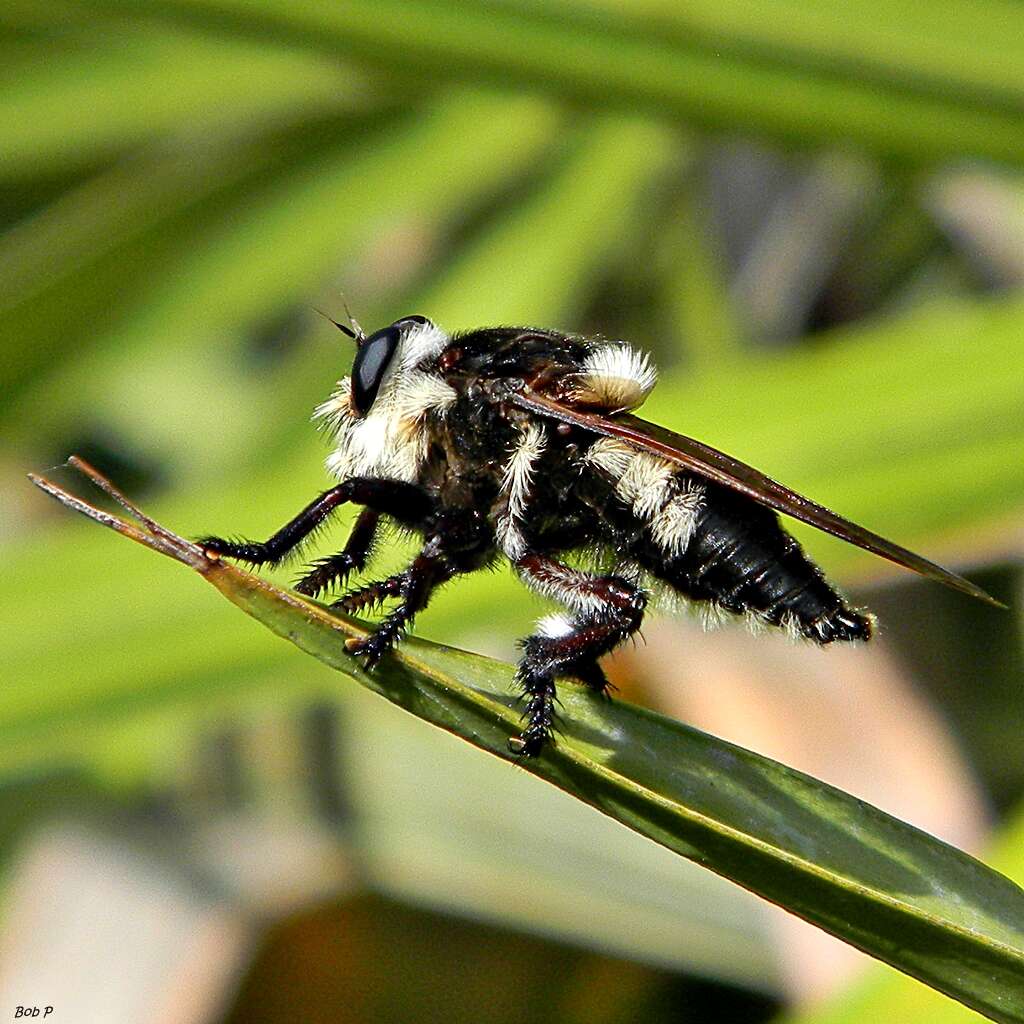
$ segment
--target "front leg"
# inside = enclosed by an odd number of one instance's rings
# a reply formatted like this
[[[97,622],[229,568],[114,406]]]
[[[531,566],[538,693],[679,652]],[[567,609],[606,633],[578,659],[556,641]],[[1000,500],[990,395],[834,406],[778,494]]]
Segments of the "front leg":
[[[234,542],[218,537],[205,537],[198,542],[210,552],[258,565],[279,563],[331,515],[342,503],[355,502],[392,517],[405,525],[414,525],[430,512],[432,505],[427,495],[415,485],[397,481],[368,478],[352,478],[323,493],[265,542]]]
[[[509,740],[509,750],[528,757],[538,754],[550,737],[554,718],[555,680],[556,675],[576,672],[588,685],[604,690],[607,684],[596,661],[640,628],[647,599],[639,587],[617,576],[595,576],[567,566],[548,557],[531,553],[521,557],[516,564],[524,581],[540,592],[561,602],[572,610],[571,616],[556,616],[543,621],[537,633],[524,640],[517,676],[527,700],[524,716],[526,726],[520,735]]]

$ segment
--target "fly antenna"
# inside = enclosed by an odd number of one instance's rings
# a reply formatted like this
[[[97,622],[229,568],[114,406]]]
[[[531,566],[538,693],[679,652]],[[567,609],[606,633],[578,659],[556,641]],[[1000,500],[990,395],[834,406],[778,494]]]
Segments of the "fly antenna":
[[[337,321],[323,311],[316,307],[313,307],[315,311],[332,324],[343,333],[358,343],[365,339],[360,329],[358,334],[352,329]]]
[[[346,299],[342,294],[342,302],[348,319],[352,329],[354,339],[360,344],[366,339],[365,333],[359,323],[352,314]]]

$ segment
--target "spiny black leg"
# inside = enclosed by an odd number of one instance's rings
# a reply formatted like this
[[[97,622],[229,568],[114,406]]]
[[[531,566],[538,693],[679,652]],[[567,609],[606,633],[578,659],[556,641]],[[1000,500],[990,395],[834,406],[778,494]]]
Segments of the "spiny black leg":
[[[373,633],[363,640],[347,644],[350,653],[364,658],[367,668],[372,668],[395,644],[404,629],[418,612],[426,606],[434,589],[441,583],[450,578],[451,574],[440,557],[420,554],[406,571],[393,579],[399,581],[398,588],[403,603],[384,619]],[[391,584],[389,579],[384,585]]]
[[[516,565],[529,580],[566,603],[579,609],[566,633],[555,636],[536,634],[524,640],[517,676],[527,698],[523,733],[508,742],[513,753],[529,756],[538,755],[551,734],[556,694],[554,680],[557,675],[571,673],[603,692],[607,690],[607,681],[597,663],[598,658],[616,646],[640,627],[647,598],[638,587],[619,577],[593,577],[543,556],[530,554],[519,560]]]
[[[588,662],[583,662],[573,665],[572,674],[601,696],[610,698],[611,691],[616,689],[607,676],[598,661],[595,659]]]
[[[348,499],[344,485],[338,485],[322,494],[265,542],[242,541],[236,542],[217,537],[203,537],[199,542],[205,549],[220,555],[245,561],[255,565],[278,563],[303,540],[327,519],[332,512]]]
[[[342,584],[352,572],[359,572],[364,568],[369,557],[380,518],[380,513],[372,509],[364,508],[358,517],[344,549],[340,552],[314,562],[307,573],[295,584],[295,591],[314,597],[338,582]]]
[[[358,560],[351,554],[344,550],[335,554],[315,560],[307,567],[307,571],[293,585],[294,591],[311,597],[315,597],[331,588],[336,582],[343,585],[351,573],[361,571],[365,564],[365,560]]]
[[[517,679],[523,689],[526,701],[523,717],[525,726],[520,735],[508,738],[508,748],[512,753],[525,756],[537,756],[551,735],[554,718],[554,703],[556,696],[554,673],[527,667],[527,663],[539,664],[543,656],[538,647],[534,647],[532,641],[544,641],[539,637],[529,637],[523,643],[523,656],[517,674]]]
[[[346,594],[331,604],[330,608],[336,608],[350,614],[358,614],[367,608],[381,604],[389,597],[401,597],[406,578],[406,571],[379,581],[370,582]]]
[[[348,490],[348,500],[356,504],[365,506],[408,526],[418,526],[433,510],[433,504],[426,492],[416,485],[400,481],[360,477],[347,480],[342,486]]]
[[[433,531],[426,536],[420,556],[408,570],[385,579],[368,583],[346,594],[330,606],[356,615],[368,607],[381,604],[389,597],[404,597],[409,606],[408,589],[419,585],[416,579],[425,566],[432,566],[432,576],[428,584],[430,591],[458,574],[472,571],[485,563],[491,537],[483,518],[477,511],[444,514],[435,520]],[[428,592],[419,608],[423,607],[429,597]],[[395,614],[403,614],[400,608]]]
[[[198,542],[210,552],[248,562],[254,565],[277,564],[303,540],[327,519],[336,508],[347,502],[355,502],[390,516],[407,525],[414,525],[430,512],[432,505],[428,496],[418,487],[404,482],[369,478],[353,478],[325,492],[265,542],[235,542],[217,537],[205,537]]]

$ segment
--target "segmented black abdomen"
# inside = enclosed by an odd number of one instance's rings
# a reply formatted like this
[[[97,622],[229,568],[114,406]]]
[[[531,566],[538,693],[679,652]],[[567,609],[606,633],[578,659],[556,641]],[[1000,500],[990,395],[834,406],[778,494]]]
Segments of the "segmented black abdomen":
[[[689,543],[682,554],[668,560],[646,541],[638,554],[643,566],[686,596],[701,601],[708,601],[736,614],[751,612],[773,625],[793,625],[803,635],[823,645],[838,640],[868,640],[871,635],[871,619],[848,606],[825,579],[820,569],[807,559],[797,541],[783,529],[775,513],[738,494],[708,483]]]

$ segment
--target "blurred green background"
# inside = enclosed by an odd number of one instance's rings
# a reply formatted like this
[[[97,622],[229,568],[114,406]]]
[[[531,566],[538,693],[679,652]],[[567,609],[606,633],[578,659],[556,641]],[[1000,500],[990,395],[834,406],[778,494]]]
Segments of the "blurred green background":
[[[0,812],[3,865],[0,1004],[55,1006],[66,1020],[275,1021],[759,1021],[800,1009],[812,1020],[948,1019],[908,981],[873,981],[891,1009],[866,1009],[845,986],[862,965],[851,953],[529,778],[382,704],[269,635],[183,572],[70,516],[32,490],[24,478],[79,452],[180,532],[267,535],[327,484],[311,412],[348,368],[352,352],[315,309],[342,316],[343,296],[368,329],[419,312],[452,329],[495,323],[539,324],[627,339],[653,352],[663,377],[644,414],[734,453],[864,524],[968,573],[1014,607],[1003,615],[921,583],[831,539],[795,530],[826,569],[882,616],[878,649],[828,656],[665,620],[611,667],[625,694],[801,767],[976,851],[1014,810],[1024,791],[1020,559],[1024,544],[1024,12],[1016,2],[661,0],[486,0],[13,2],[0,11]],[[540,605],[504,573],[450,587],[417,625],[422,634],[508,658]],[[1008,835],[997,856],[1024,879],[1024,843]]]

